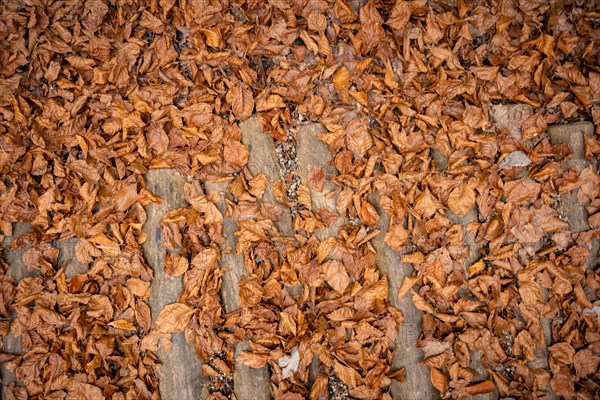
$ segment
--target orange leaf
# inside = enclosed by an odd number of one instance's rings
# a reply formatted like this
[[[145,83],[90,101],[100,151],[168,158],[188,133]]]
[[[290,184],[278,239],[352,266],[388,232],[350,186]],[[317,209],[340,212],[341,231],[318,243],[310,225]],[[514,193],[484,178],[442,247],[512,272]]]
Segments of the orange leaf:
[[[333,76],[332,81],[335,88],[338,92],[340,92],[348,87],[349,87],[350,83],[349,81],[350,75],[348,71],[345,67],[342,67],[336,71]]]
[[[431,382],[435,389],[436,389],[442,394],[446,392],[448,388],[448,379],[442,372],[435,368],[431,368],[430,371],[430,378]]]
[[[117,329],[128,330],[136,330],[135,326],[129,321],[121,319],[120,320],[116,320],[109,323],[108,325],[112,327]]]
[[[232,110],[237,119],[244,121],[250,117],[254,109],[254,101],[252,93],[245,85],[239,84],[235,90],[232,102]]]
[[[206,44],[211,47],[218,49],[222,49],[223,45],[223,40],[222,35],[219,28],[215,27],[210,29],[200,29],[200,32],[205,35],[206,39]]]
[[[171,333],[183,331],[188,324],[193,314],[194,310],[185,304],[179,303],[173,303],[166,306],[160,313],[156,322],[156,331],[163,333]]]
[[[408,232],[401,224],[397,224],[390,227],[387,233],[385,234],[384,239],[385,243],[393,249],[397,251],[401,250],[407,243],[408,239]]]
[[[361,206],[360,210],[359,215],[360,220],[367,225],[372,226],[376,225],[379,220],[379,216],[376,211],[374,207],[370,204],[368,202],[364,201]]]
[[[488,380],[487,380],[477,383],[477,384],[465,387],[465,390],[467,394],[472,395],[484,394],[493,392],[495,390],[495,386],[492,381]]]
[[[350,279],[348,275],[344,266],[340,262],[336,261],[330,261],[324,264],[325,276],[326,281],[332,288],[338,292],[343,294],[346,288],[350,284]]]
[[[475,202],[475,191],[466,183],[462,183],[451,192],[448,201],[448,205],[451,211],[460,216],[467,214],[473,207]]]
[[[269,355],[265,355],[252,353],[248,352],[242,352],[237,359],[237,362],[243,365],[247,366],[251,368],[260,368],[264,366],[269,359]]]

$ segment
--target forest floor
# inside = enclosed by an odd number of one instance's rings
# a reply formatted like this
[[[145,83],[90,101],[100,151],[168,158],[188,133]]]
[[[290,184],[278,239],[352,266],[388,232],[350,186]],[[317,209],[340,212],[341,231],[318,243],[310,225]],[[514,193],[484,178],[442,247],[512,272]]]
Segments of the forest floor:
[[[500,398],[593,400],[600,397],[600,9],[597,1],[519,0],[483,1],[211,0],[99,0],[73,1],[5,0],[0,5],[0,355],[2,399],[257,399],[495,399]]]

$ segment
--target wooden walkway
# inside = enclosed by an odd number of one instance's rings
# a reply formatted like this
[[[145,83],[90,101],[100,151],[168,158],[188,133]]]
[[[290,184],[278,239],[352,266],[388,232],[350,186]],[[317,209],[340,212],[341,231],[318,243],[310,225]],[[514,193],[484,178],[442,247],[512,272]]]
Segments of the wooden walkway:
[[[412,265],[403,261],[402,252],[394,251],[384,242],[383,237],[391,221],[378,203],[376,193],[371,199],[381,217],[377,226],[381,233],[370,240],[377,253],[377,266],[390,279],[389,302],[403,312],[405,320],[396,341],[396,348],[393,364],[394,369],[406,368],[406,382],[393,382],[391,389],[391,398],[411,400],[433,399],[439,396],[430,383],[428,368],[420,364],[423,356],[417,345],[421,332],[422,313],[416,309],[408,295],[400,299],[397,294],[403,279],[412,274]],[[142,229],[148,237],[142,246],[145,259],[154,272],[150,293],[150,308],[153,322],[164,307],[177,301],[183,289],[183,276],[168,276],[164,270],[167,251],[162,245],[161,221],[168,211],[187,206],[184,194],[184,186],[188,180],[171,169],[149,170],[145,177],[147,190],[163,199],[162,203],[151,203],[145,207],[148,217]],[[159,374],[159,389],[163,400],[198,399],[207,397],[206,379],[201,372],[201,366],[192,343],[187,341],[183,332],[173,334],[171,350],[167,351],[161,347],[157,355],[162,364]],[[243,257],[235,252],[237,237],[233,234],[239,229],[231,216],[225,196],[228,183],[203,182],[204,186],[224,218],[223,227],[224,242],[219,245],[223,255],[219,263],[225,270],[221,294],[224,309],[228,314],[239,308],[239,283],[246,274]],[[260,131],[256,117],[241,124],[244,140],[250,152],[248,167],[253,175],[264,174],[268,181],[264,197],[264,202],[276,204],[271,188],[281,177],[273,139]],[[336,173],[329,150],[317,137],[325,129],[319,125],[314,124],[295,128],[300,181],[306,186],[313,167],[321,168],[327,177]],[[266,400],[272,398],[268,366],[256,370],[236,363],[234,373],[235,397],[240,400]],[[4,260],[9,266],[7,275],[19,280],[36,273],[26,268],[22,259],[29,246],[15,246],[14,240],[26,243],[30,228],[27,224],[18,223],[13,226],[13,236],[2,243]],[[583,136],[573,134],[573,126],[550,128],[549,133],[553,143],[567,143],[573,148],[574,157],[563,168],[576,167],[579,171],[590,164],[583,158]],[[564,214],[569,216],[570,229],[575,232],[588,230],[586,211],[574,195],[562,195],[561,202]],[[86,273],[87,265],[77,262],[75,255],[76,238],[53,243],[60,252],[59,259],[61,263],[71,261],[66,270],[67,278]],[[334,212],[336,207],[335,184],[326,179],[323,191],[316,191],[307,186],[310,191],[313,211],[324,209]],[[477,218],[474,211],[460,217],[448,212],[450,221],[463,227],[465,240],[470,253],[465,269],[478,260],[479,250],[467,228],[468,224]],[[294,235],[292,219],[288,209],[281,207],[282,215],[277,227],[283,236]],[[5,352],[19,354],[20,346],[10,333],[4,332],[3,347]],[[315,234],[320,240],[337,235],[338,228],[347,221],[339,220],[334,227],[316,230]],[[15,379],[4,367],[1,380],[5,386]],[[586,134],[593,135],[593,124],[585,124],[575,127]],[[549,368],[544,354],[535,362],[542,368]],[[248,346],[242,342],[235,349],[236,356]],[[434,152],[435,161],[440,165],[448,162]],[[597,253],[598,241],[594,241],[593,246]],[[177,254],[178,248],[169,252]]]

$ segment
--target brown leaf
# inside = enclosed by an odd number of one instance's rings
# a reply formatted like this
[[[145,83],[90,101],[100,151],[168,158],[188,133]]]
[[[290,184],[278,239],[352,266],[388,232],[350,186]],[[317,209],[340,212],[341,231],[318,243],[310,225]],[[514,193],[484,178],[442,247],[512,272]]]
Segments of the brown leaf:
[[[433,386],[438,391],[443,394],[448,390],[448,378],[442,372],[435,368],[430,368],[430,379]]]
[[[325,176],[323,170],[319,167],[315,165],[310,170],[308,176],[308,184],[310,188],[318,192],[322,193],[324,188]]]
[[[401,368],[389,374],[389,377],[400,382],[404,382],[405,380],[406,369],[405,368]]]
[[[117,211],[124,211],[128,209],[132,205],[136,202],[137,192],[137,184],[132,184],[123,186],[120,190],[116,192],[112,198],[114,206]]]
[[[258,198],[258,199],[262,199],[266,188],[269,182],[267,177],[262,173],[260,173],[247,183],[250,185],[249,193]]]
[[[378,45],[382,39],[384,32],[382,27],[383,21],[373,1],[369,1],[361,7],[360,12],[361,29],[358,35],[362,42],[361,48],[364,55],[367,53]]]
[[[200,29],[199,31],[205,36],[206,40],[206,44],[211,47],[218,49],[222,49],[224,44],[221,32],[218,27],[214,27],[209,29]]]
[[[345,67],[342,67],[336,71],[332,78],[332,82],[335,88],[339,93],[346,89],[350,86],[350,75],[348,71]]]
[[[242,168],[247,164],[250,152],[248,150],[241,142],[234,140],[228,140],[224,145],[223,156],[225,161],[229,164],[237,168]]]
[[[473,207],[475,203],[475,192],[468,183],[462,183],[453,190],[450,194],[448,201],[448,206],[452,212],[460,216],[467,214]]]
[[[267,355],[257,354],[249,352],[244,351],[237,357],[237,362],[243,365],[247,366],[251,368],[262,368],[266,364],[270,357]]]
[[[373,140],[368,130],[366,121],[362,119],[356,119],[349,124],[347,130],[347,137],[348,149],[353,153],[355,158],[361,158],[365,156],[367,152],[373,145]]]
[[[156,322],[156,331],[163,333],[173,333],[183,331],[188,324],[195,310],[182,303],[173,303],[166,306],[161,310]]]
[[[351,389],[356,387],[360,379],[360,376],[356,370],[343,365],[335,360],[334,367],[334,371],[337,376]]]
[[[407,230],[400,224],[391,225],[384,237],[384,242],[393,249],[399,251],[407,245],[409,235]]]
[[[119,319],[111,322],[108,325],[112,327],[117,329],[134,331],[137,328],[131,322],[123,319]]]
[[[76,160],[68,164],[68,168],[77,173],[81,175],[85,180],[91,184],[95,184],[100,180],[100,176],[96,169],[90,165],[84,160]]]
[[[311,400],[316,400],[320,398],[325,392],[328,386],[328,376],[324,374],[318,374],[317,378],[313,384],[311,389],[310,396]]]
[[[488,380],[486,380],[470,386],[465,387],[465,392],[469,395],[473,396],[474,395],[484,394],[493,392],[495,390],[495,386],[492,381]]]
[[[415,277],[405,276],[402,281],[402,282],[398,291],[398,299],[402,299],[406,293],[408,293],[415,283],[419,281],[420,279],[419,277]]]
[[[562,399],[571,400],[575,400],[575,390],[574,383],[572,375],[560,372],[552,376],[551,383],[551,387],[555,395],[559,396]]]
[[[343,294],[345,290],[348,286],[350,282],[350,278],[343,264],[337,261],[327,261],[323,266],[325,274],[325,279],[328,284],[335,290],[341,294]]]
[[[370,287],[362,294],[362,298],[367,300],[371,300],[386,301],[388,297],[388,279],[387,275],[383,275],[381,279],[380,279],[374,284]]]
[[[587,348],[576,353],[573,359],[574,364],[576,373],[578,379],[598,372],[600,367],[600,357],[594,353],[591,349]]]
[[[67,395],[66,400],[103,400],[105,399],[100,388],[91,384],[81,382],[74,380],[69,380]]]
[[[232,103],[232,109],[234,114],[238,120],[243,121],[247,120],[252,114],[254,109],[254,99],[251,91],[247,88],[245,84],[240,84],[234,89],[234,93]]]
[[[379,220],[379,216],[375,208],[371,204],[366,201],[364,201],[361,206],[359,213],[359,217],[361,221],[365,224],[369,226],[375,226]]]
[[[517,181],[506,182],[504,189],[507,194],[507,202],[514,203],[518,205],[527,203],[529,201],[534,201],[539,195],[541,191],[541,185],[533,180],[521,180]]]
[[[143,301],[137,301],[135,308],[135,316],[137,324],[143,329],[147,332],[151,327],[152,320],[150,307]]]
[[[189,264],[188,259],[177,254],[167,254],[165,258],[164,270],[166,275],[174,277],[175,276],[179,276],[183,274],[188,270]]]
[[[280,314],[279,329],[279,333],[283,336],[295,336],[297,331],[296,328],[296,323],[292,315],[286,312],[281,312]]]
[[[419,194],[415,200],[414,209],[424,218],[430,218],[434,215],[436,211],[441,209],[442,205],[431,193],[427,187],[426,187],[424,191]]]
[[[119,244],[114,241],[110,239],[104,234],[100,234],[89,238],[89,242],[93,243],[97,248],[101,250],[105,253],[112,256],[116,256],[120,254],[120,248]]]

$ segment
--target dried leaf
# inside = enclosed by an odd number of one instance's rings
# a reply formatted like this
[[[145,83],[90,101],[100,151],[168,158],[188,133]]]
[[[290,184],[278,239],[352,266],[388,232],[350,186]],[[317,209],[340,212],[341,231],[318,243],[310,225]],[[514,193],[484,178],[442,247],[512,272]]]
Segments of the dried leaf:
[[[456,187],[450,194],[448,201],[448,206],[452,212],[460,216],[467,214],[473,207],[475,203],[475,191],[470,187],[468,183],[463,183]]]
[[[247,120],[252,114],[254,109],[254,99],[250,90],[244,85],[240,84],[234,89],[234,93],[232,103],[232,110],[238,120],[243,121]]]
[[[163,333],[173,333],[182,331],[185,329],[194,313],[194,309],[182,303],[173,303],[166,306],[161,310],[156,322],[156,331]]]
[[[431,382],[434,388],[444,395],[448,389],[448,379],[442,372],[435,368],[430,368],[430,376]]]

